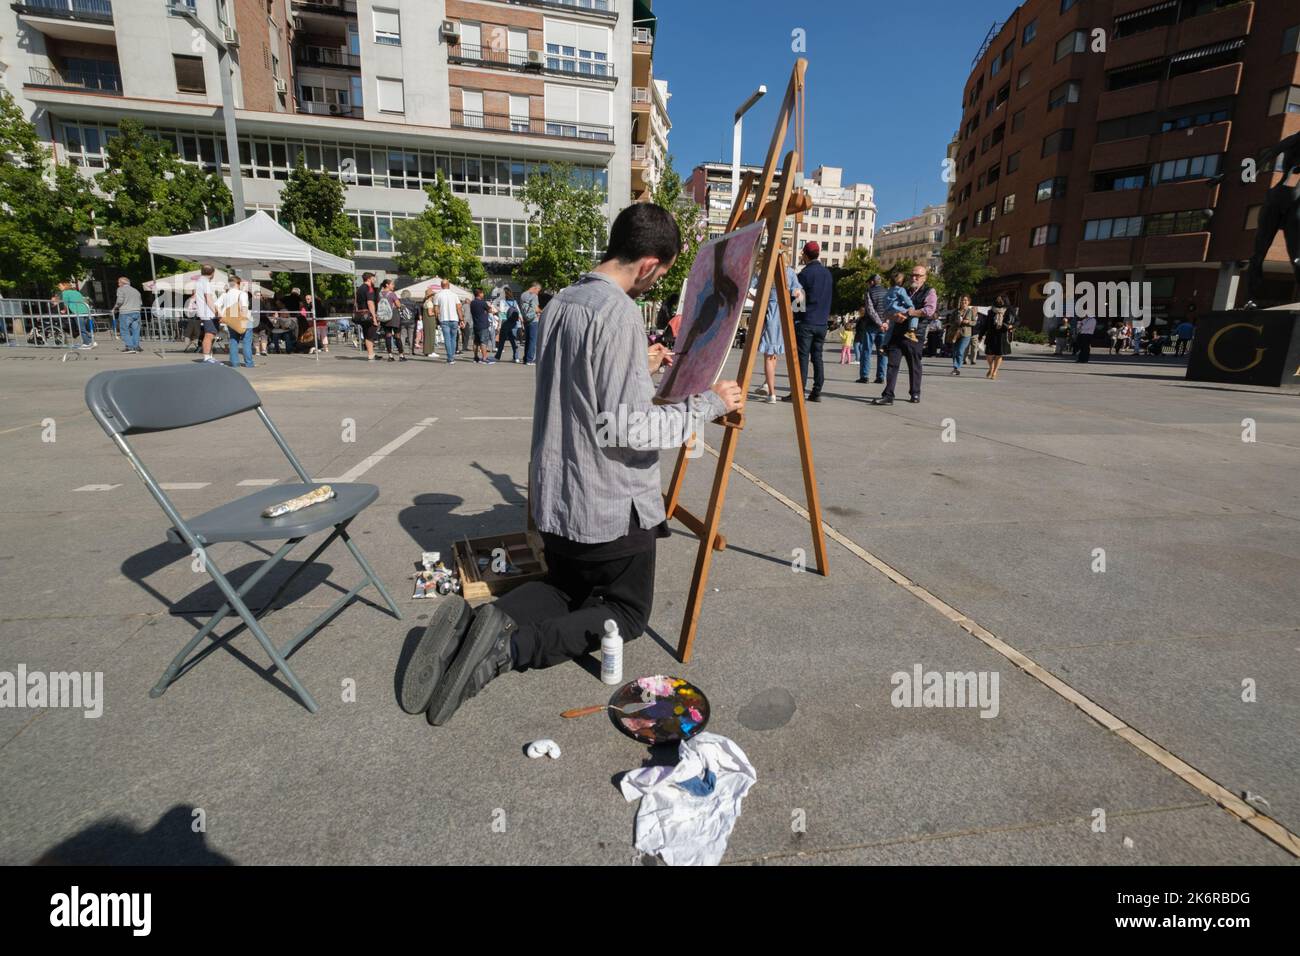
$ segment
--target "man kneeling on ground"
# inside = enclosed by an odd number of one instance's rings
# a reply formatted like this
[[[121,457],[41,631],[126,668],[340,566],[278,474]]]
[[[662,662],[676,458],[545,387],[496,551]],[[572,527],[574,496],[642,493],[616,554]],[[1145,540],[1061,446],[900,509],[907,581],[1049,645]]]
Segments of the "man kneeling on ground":
[[[657,539],[668,536],[661,487],[658,451],[683,444],[692,434],[682,423],[710,421],[740,407],[742,392],[736,381],[723,381],[677,405],[654,405],[652,376],[671,354],[661,344],[647,347],[642,316],[632,299],[647,292],[670,269],[682,246],[679,228],[667,210],[652,204],[631,204],[615,219],[602,263],[550,300],[540,320],[530,482],[532,516],[543,541],[548,572],[546,580],[526,583],[474,611],[458,594],[442,597],[402,676],[400,701],[407,713],[426,712],[429,724],[444,725],[464,702],[506,670],[547,667],[594,651],[599,645],[606,620],[613,619],[625,640],[644,632],[652,610]],[[619,423],[611,441],[609,423]]]

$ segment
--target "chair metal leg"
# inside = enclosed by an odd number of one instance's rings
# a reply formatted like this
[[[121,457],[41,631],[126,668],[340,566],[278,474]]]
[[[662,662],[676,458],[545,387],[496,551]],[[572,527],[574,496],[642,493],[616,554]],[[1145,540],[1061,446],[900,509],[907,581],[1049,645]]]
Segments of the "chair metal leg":
[[[373,584],[383,597],[393,615],[399,620],[402,620],[402,614],[385,587],[345,530],[341,525],[339,531],[341,538],[365,573],[371,584]]]
[[[215,628],[222,620],[230,615],[231,604],[226,600],[207,622],[175,657],[159,680],[149,693],[151,697],[156,698],[162,695],[171,683],[213,649],[233,636],[235,631],[220,638],[206,651],[187,664],[189,655]],[[303,538],[289,540],[254,572],[240,587],[237,592],[241,597],[255,587]],[[204,558],[205,566],[209,559],[205,551]]]

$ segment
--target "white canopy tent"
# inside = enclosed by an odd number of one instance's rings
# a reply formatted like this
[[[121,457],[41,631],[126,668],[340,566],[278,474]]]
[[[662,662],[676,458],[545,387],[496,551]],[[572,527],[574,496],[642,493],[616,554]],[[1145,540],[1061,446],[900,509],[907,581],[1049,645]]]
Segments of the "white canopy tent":
[[[157,295],[168,294],[187,295],[193,293],[200,274],[197,270],[165,276],[143,284],[144,289]],[[222,269],[216,269],[210,283],[215,291],[223,291],[228,287],[229,274]],[[251,294],[260,292],[265,296],[273,295],[272,290],[256,282],[250,282],[247,291]]]
[[[426,290],[436,281],[443,282],[437,276],[417,281],[396,291],[396,293],[400,299],[414,301],[422,301]],[[457,285],[448,283],[451,290],[463,301],[470,301],[473,297],[473,293]]]
[[[155,255],[164,255],[174,258],[219,263],[234,268],[308,272],[311,295],[315,302],[314,277],[316,273],[353,275],[355,271],[352,260],[328,253],[299,238],[278,223],[264,211],[259,210],[244,220],[224,227],[174,236],[150,237],[148,241],[152,269],[157,285]]]

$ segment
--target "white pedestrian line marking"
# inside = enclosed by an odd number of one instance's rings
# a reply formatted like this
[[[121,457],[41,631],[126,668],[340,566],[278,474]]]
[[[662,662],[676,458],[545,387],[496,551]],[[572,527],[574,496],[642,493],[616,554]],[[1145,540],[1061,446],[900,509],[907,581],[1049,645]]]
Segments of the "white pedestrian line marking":
[[[195,490],[199,490],[208,486],[211,482],[174,482],[172,483],[160,483],[159,487],[164,490],[172,491]]]
[[[110,491],[122,486],[119,484],[88,484],[77,488],[73,491],[80,492],[95,492]]]
[[[238,482],[237,485],[241,487],[259,487],[275,485],[280,480],[275,478],[269,479],[248,479]]]
[[[1030,677],[1036,680],[1076,707],[1093,720],[1162,766],[1235,817],[1296,857],[1300,857],[1300,836],[1266,814],[1260,812],[1237,795],[1195,768],[1155,741],[1137,731],[1114,713],[1102,706],[984,627],[823,521],[824,533],[874,569],[974,637]],[[810,517],[805,508],[745,468],[733,462],[733,470],[807,521]],[[716,458],[719,453],[706,443],[700,444]]]
[[[467,421],[532,421],[532,416],[477,416],[473,417],[464,417],[460,420]]]
[[[372,467],[406,443],[420,434],[428,427],[438,421],[437,417],[425,419],[419,424],[411,428],[343,474],[337,477],[315,479],[322,483],[347,483],[355,481]]]

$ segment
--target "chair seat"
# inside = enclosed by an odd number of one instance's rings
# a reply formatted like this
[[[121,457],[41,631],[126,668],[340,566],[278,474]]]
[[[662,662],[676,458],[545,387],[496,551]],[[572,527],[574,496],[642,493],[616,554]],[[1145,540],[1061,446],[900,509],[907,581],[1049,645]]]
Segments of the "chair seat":
[[[268,507],[305,494],[324,483],[307,484],[298,483],[270,486],[185,521],[191,531],[205,544],[234,541],[286,540],[304,537],[328,529],[355,516],[378,498],[378,487],[371,484],[329,483],[335,494],[334,498],[276,518],[263,518],[262,511]],[[178,543],[185,541],[174,527],[167,531],[168,540]]]

